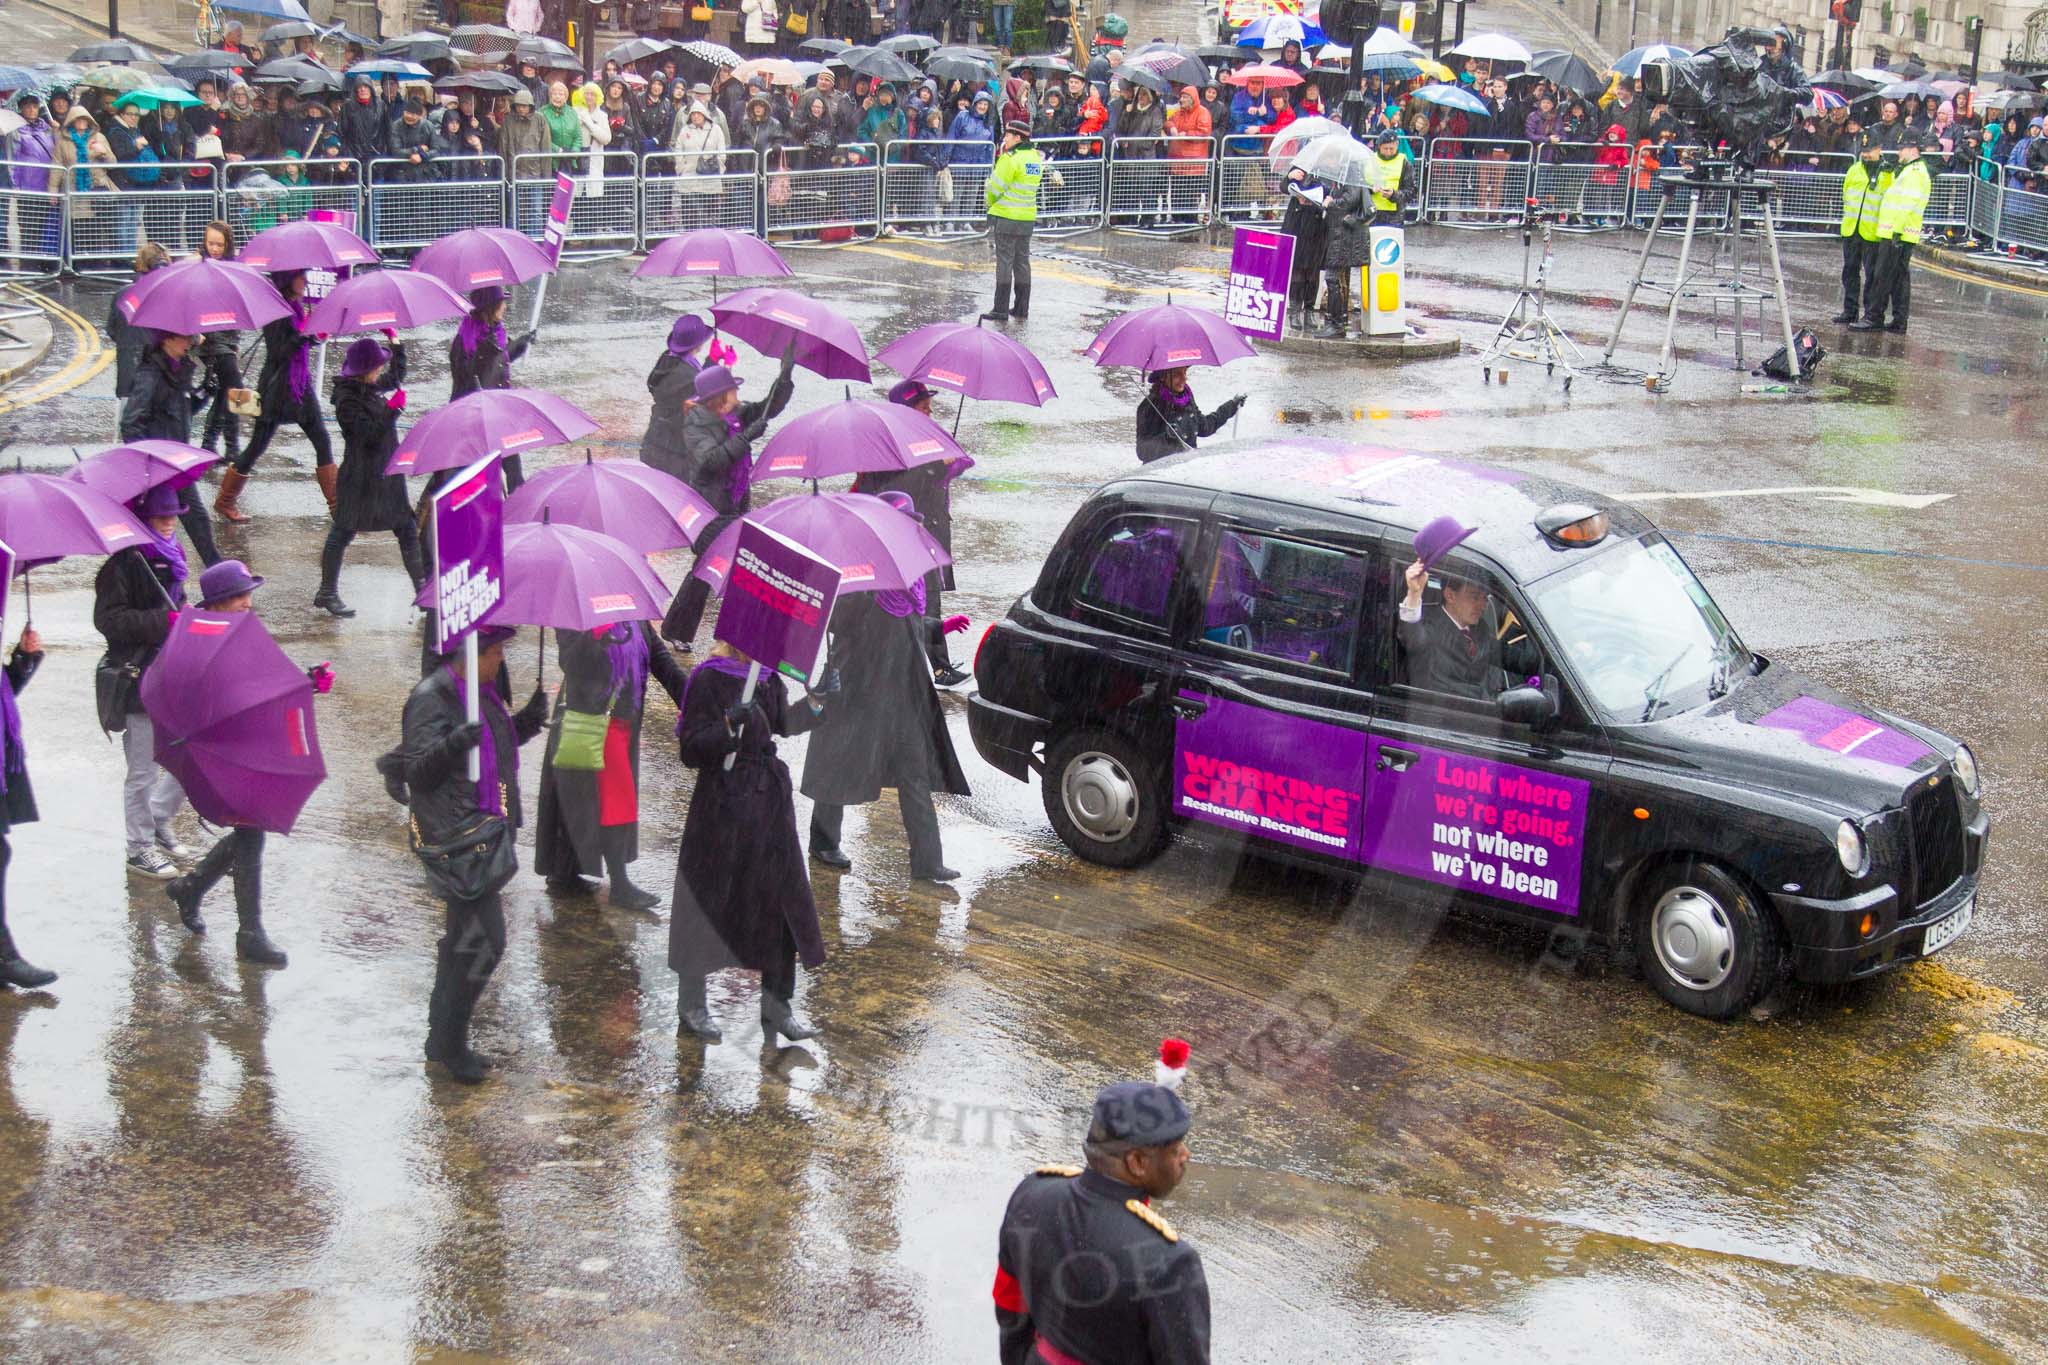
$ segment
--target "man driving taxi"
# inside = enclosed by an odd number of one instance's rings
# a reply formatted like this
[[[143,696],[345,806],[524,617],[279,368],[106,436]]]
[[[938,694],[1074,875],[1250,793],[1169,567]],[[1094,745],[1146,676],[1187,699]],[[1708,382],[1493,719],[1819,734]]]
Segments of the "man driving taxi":
[[[1405,569],[1406,595],[1399,608],[1399,637],[1406,650],[1408,681],[1414,687],[1483,700],[1491,700],[1509,685],[1509,672],[1518,680],[1541,672],[1541,654],[1525,634],[1503,643],[1499,613],[1487,589],[1478,582],[1439,572],[1442,593],[1440,606],[1425,611],[1423,595],[1433,565],[1477,528],[1463,528],[1453,518],[1443,517],[1431,522],[1414,538],[1419,557]]]

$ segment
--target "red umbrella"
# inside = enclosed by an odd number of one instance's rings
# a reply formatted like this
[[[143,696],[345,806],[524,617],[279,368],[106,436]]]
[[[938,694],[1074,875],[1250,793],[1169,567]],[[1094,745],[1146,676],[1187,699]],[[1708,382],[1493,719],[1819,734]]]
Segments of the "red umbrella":
[[[447,469],[458,470],[492,453],[512,453],[572,441],[599,430],[596,422],[572,404],[538,389],[480,389],[429,414],[402,436],[385,474],[412,475]]]
[[[412,270],[437,277],[461,294],[487,286],[508,287],[552,272],[554,267],[541,247],[524,235],[511,229],[482,227],[461,230],[440,238],[414,255]]]
[[[779,358],[793,346],[795,363],[826,378],[872,381],[867,349],[852,323],[824,304],[786,289],[758,287],[740,291],[712,308],[713,317],[725,333],[747,342],[765,355]]]
[[[437,277],[410,269],[364,271],[338,283],[330,294],[314,306],[305,323],[305,330],[325,336],[414,327],[461,317],[470,309],[469,301]]]
[[[1216,366],[1257,354],[1240,332],[1225,319],[1210,310],[1173,304],[1170,297],[1168,303],[1123,314],[1103,326],[1086,351],[1097,366],[1128,365],[1151,371],[1188,366]]]
[[[143,275],[124,290],[117,301],[120,310],[130,325],[187,335],[226,330],[255,330],[292,312],[290,307],[264,273],[239,263],[201,257],[168,265]]]
[[[783,425],[755,457],[752,475],[757,479],[784,478],[818,479],[846,474],[900,470],[935,461],[959,458],[965,453],[931,418],[904,404],[851,399],[811,411]]]
[[[65,477],[83,483],[113,500],[124,504],[159,484],[178,490],[197,482],[220,457],[203,448],[171,440],[143,439],[99,452],[66,471]]]
[[[1237,85],[1245,85],[1254,80],[1262,81],[1269,86],[1290,86],[1303,83],[1303,76],[1288,68],[1266,64],[1258,64],[1240,68],[1224,75],[1221,79],[1226,83]]]
[[[717,513],[708,501],[682,480],[632,459],[595,462],[587,452],[585,465],[563,465],[535,474],[510,496],[505,507],[505,522],[541,522],[578,527],[614,537],[644,554],[685,547]]]
[[[266,271],[318,269],[334,270],[375,264],[378,259],[375,249],[353,232],[337,223],[307,220],[282,223],[252,235],[235,257],[237,262],[251,268]]]

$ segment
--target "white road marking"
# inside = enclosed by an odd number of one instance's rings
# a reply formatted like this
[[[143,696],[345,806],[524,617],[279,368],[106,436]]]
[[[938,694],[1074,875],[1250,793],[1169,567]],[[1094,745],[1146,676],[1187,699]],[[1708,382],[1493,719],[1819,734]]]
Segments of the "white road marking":
[[[1696,491],[1645,491],[1610,494],[1620,502],[1642,502],[1690,500],[1715,500],[1762,497],[1811,497],[1817,500],[1859,505],[1921,510],[1952,498],[1953,493],[1914,494],[1890,492],[1878,489],[1841,486],[1802,486]]]

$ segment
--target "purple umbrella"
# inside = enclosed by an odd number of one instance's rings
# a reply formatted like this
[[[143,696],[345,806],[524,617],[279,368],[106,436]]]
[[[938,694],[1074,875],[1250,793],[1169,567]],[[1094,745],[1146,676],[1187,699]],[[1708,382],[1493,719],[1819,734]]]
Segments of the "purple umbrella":
[[[830,379],[872,380],[866,348],[853,324],[823,304],[791,291],[768,286],[742,290],[711,309],[714,318],[724,332],[750,344],[763,354],[778,358],[794,345],[794,363]]]
[[[240,263],[197,258],[161,267],[134,281],[119,297],[118,306],[130,325],[187,335],[224,330],[256,330],[292,311],[265,274]]]
[[[598,424],[574,405],[538,389],[480,389],[426,416],[402,436],[385,474],[410,475],[463,467],[493,453],[510,453],[572,441],[598,430]]]
[[[610,460],[599,465],[586,454],[586,464],[557,466],[532,476],[508,499],[505,509],[506,523],[542,522],[577,527],[609,536],[646,555],[687,546],[716,513],[710,503],[682,480],[634,460]]]
[[[437,277],[457,292],[464,293],[487,286],[509,287],[552,272],[554,267],[541,247],[524,235],[511,229],[482,227],[461,230],[440,238],[418,252],[412,262],[412,270]]]
[[[784,425],[764,446],[753,462],[754,479],[787,478],[815,479],[871,471],[901,470],[933,461],[957,458],[965,453],[932,419],[910,407],[895,403],[852,399],[808,412]]]
[[[154,726],[154,759],[179,780],[198,815],[215,824],[248,826],[288,835],[305,803],[326,776],[313,714],[311,682],[306,671],[289,660],[253,612],[220,613],[191,609],[180,613],[164,645],[142,678],[140,696]]]
[[[1151,371],[1189,366],[1218,366],[1257,354],[1243,336],[1221,316],[1209,310],[1178,305],[1168,303],[1123,314],[1102,328],[1086,350],[1097,366],[1128,365]]]
[[[338,283],[330,294],[314,306],[304,326],[307,331],[327,336],[412,327],[459,318],[469,310],[469,301],[435,276],[404,269],[366,271]]]
[[[199,481],[207,469],[220,460],[211,450],[170,440],[143,439],[104,450],[84,459],[64,474],[66,478],[77,481],[123,504],[160,485],[179,490]]]
[[[504,595],[486,619],[495,624],[523,624],[567,630],[592,630],[625,621],[661,619],[671,593],[640,552],[613,537],[572,525],[508,521],[503,530]],[[432,606],[434,584],[429,582],[415,598],[416,606]]]
[[[32,600],[27,575],[31,568],[71,555],[102,556],[149,542],[148,532],[124,505],[80,480],[21,471],[18,461],[16,471],[0,476],[0,537],[15,553],[16,570],[23,577],[27,615],[32,624]]]
[[[714,303],[717,297],[717,276],[789,276],[793,272],[773,246],[750,234],[719,228],[703,228],[671,237],[657,244],[634,272],[636,276],[711,276]]]
[[[317,269],[333,270],[374,264],[379,260],[374,249],[355,233],[337,223],[305,220],[282,223],[253,234],[235,257],[237,262],[253,269],[268,271],[287,271]]]
[[[922,580],[924,575],[953,561],[923,526],[879,498],[857,493],[815,493],[781,499],[753,512],[743,519],[779,533],[838,566],[842,574],[840,592],[901,591]],[[736,522],[714,539],[700,558],[692,573],[722,594],[742,523]]]
[[[968,397],[1043,406],[1047,399],[1057,396],[1050,377],[1037,357],[1017,340],[974,324],[943,322],[923,326],[891,343],[877,354],[874,359],[910,378]],[[953,430],[956,434],[964,402],[956,412]]]

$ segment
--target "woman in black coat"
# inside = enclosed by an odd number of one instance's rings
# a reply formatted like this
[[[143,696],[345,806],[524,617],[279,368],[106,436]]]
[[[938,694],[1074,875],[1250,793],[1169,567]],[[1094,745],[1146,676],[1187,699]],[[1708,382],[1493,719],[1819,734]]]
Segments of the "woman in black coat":
[[[318,342],[302,329],[307,310],[305,271],[274,272],[271,279],[291,307],[290,313],[264,326],[265,357],[256,388],[262,409],[240,458],[224,475],[214,509],[230,520],[244,520],[237,507],[240,490],[279,427],[287,423],[298,425],[314,448],[317,480],[331,513],[336,501],[337,473],[330,439],[310,374],[310,351]]]
[[[140,356],[121,410],[119,433],[123,442],[155,438],[188,444],[200,367],[191,354],[192,338],[174,334],[151,334],[154,338]],[[179,520],[204,567],[222,559],[211,532],[211,521],[194,484],[179,491]]]
[[[416,592],[426,581],[426,570],[403,476],[384,473],[395,451],[397,422],[405,407],[406,352],[393,331],[387,330],[388,348],[369,337],[360,338],[350,346],[333,389],[334,409],[344,443],[334,518],[320,556],[321,579],[313,605],[343,619],[356,614],[338,595],[338,580],[346,548],[359,532],[390,531],[398,542],[402,560]]]
[[[651,675],[679,706],[687,678],[649,626],[635,621],[588,631],[557,631],[558,656],[563,675],[542,770],[535,838],[535,868],[556,893],[586,893],[585,877],[602,871],[609,881],[608,903],[623,910],[651,910],[660,898],[631,883],[626,869],[638,856],[639,758],[647,679]],[[567,712],[608,718],[600,769],[562,768],[557,761]]]
[[[6,667],[0,671],[0,742],[6,752],[0,758],[0,843],[0,985],[34,990],[55,982],[58,974],[29,963],[20,956],[6,919],[5,880],[11,859],[9,838],[14,826],[37,821],[38,813],[26,766],[21,723],[15,696],[33,676],[43,658],[38,631],[25,628]]]
[[[1202,413],[1187,382],[1187,366],[1152,373],[1146,395],[1139,404],[1136,419],[1137,457],[1144,463],[1196,448],[1199,440],[1213,434],[1235,415],[1244,400],[1244,394],[1236,395],[1210,413]]]
[[[1324,270],[1326,326],[1316,334],[1323,339],[1340,339],[1347,334],[1351,310],[1349,283],[1351,276],[1366,264],[1370,251],[1370,225],[1374,214],[1367,191],[1359,187],[1333,187],[1325,210],[1326,240],[1323,263]]]
[[[1294,314],[1289,323],[1306,332],[1315,306],[1327,237],[1327,221],[1323,206],[1294,192],[1289,192],[1280,230],[1296,239],[1289,280],[1289,305]],[[1307,192],[1314,188],[1305,171],[1290,168],[1287,176],[1288,188]]]
[[[711,336],[710,328],[696,314],[684,314],[674,322],[666,345],[646,379],[651,402],[650,419],[642,441],[641,458],[644,463],[675,475],[683,466],[683,419],[686,404],[694,400],[694,379],[702,366],[701,355]]]
[[[237,330],[206,333],[199,344],[199,357],[207,373],[206,387],[212,394],[200,445],[210,451],[224,449],[226,461],[231,467],[239,457],[242,419],[230,409],[232,391],[244,386],[240,366],[241,333]],[[207,224],[202,235],[202,253],[209,260],[232,260],[234,256],[233,228],[225,221],[215,220]]]
[[[471,308],[450,344],[451,402],[479,390],[512,388],[511,365],[523,356],[537,334],[532,330],[509,342],[503,322],[507,301],[504,289],[488,285],[470,292]],[[515,490],[524,482],[520,456],[508,453],[502,460],[507,493]]]
[[[824,704],[814,696],[791,707],[777,675],[763,671],[750,704],[740,706],[747,666],[722,642],[689,679],[677,728],[682,762],[698,771],[679,851],[670,930],[669,964],[679,975],[679,1030],[716,1044],[722,1037],[708,1011],[704,980],[709,972],[735,966],[761,972],[763,1033],[796,1041],[815,1035],[815,1028],[792,1012],[796,960],[815,970],[825,959],[823,942],[796,829],[790,774],[775,752],[774,737],[799,734],[814,727]]]

